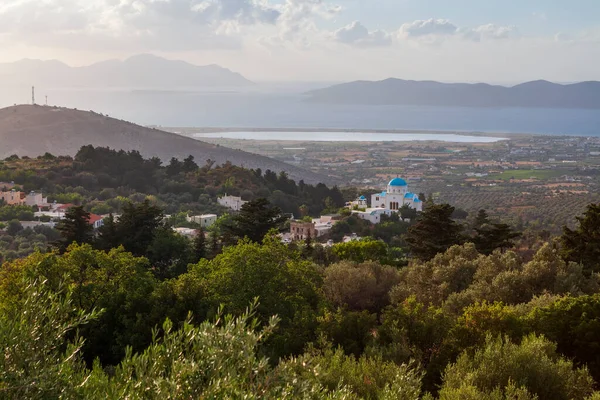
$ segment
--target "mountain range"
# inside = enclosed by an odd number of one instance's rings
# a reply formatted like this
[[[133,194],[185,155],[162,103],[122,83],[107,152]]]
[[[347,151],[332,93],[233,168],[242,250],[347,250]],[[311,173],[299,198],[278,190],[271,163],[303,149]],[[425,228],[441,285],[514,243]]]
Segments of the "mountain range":
[[[119,60],[109,60],[82,67],[71,67],[59,61],[53,60],[47,61],[26,59],[11,63],[0,64],[0,86],[19,86],[26,85],[33,86],[70,87],[101,87],[154,88],[211,87],[234,87],[251,85],[253,83],[241,75],[228,69],[216,65],[198,66],[182,61],[170,60],[152,55],[144,54],[131,57],[123,61]]]
[[[192,154],[199,165],[203,165],[206,160],[210,159],[221,165],[228,161],[235,165],[256,169],[269,170],[277,172],[284,171],[294,180],[315,184],[320,182],[329,183],[326,177],[274,159],[242,151],[211,144],[180,135],[138,125],[92,112],[63,108],[34,105],[20,105],[0,109],[0,160],[13,155],[36,157],[47,152],[56,155],[75,155],[82,146],[91,144],[96,147],[108,147],[119,150],[137,150],[145,157],[158,157],[164,162],[168,162],[173,157],[180,159]]]
[[[309,101],[323,103],[371,105],[401,105],[434,106],[489,107],[524,107],[557,108],[600,109],[600,82],[592,81],[570,84],[558,84],[542,80],[529,82],[510,87],[486,84],[444,83],[432,81],[414,81],[391,78],[380,81],[358,81],[336,85],[308,92]]]

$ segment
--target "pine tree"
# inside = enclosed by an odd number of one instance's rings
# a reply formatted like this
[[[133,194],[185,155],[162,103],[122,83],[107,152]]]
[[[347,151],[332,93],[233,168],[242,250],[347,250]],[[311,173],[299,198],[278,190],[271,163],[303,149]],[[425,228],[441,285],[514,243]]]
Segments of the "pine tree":
[[[481,209],[478,213],[473,224],[473,229],[476,229],[482,227],[482,226],[490,223],[488,215],[486,211],[487,210]]]
[[[414,225],[410,227],[405,237],[405,239],[409,246],[411,255],[416,258],[423,261],[427,261],[433,258],[438,254],[444,252],[453,245],[464,243],[464,238],[462,234],[463,227],[451,218],[455,208],[447,204],[431,205],[422,212]]]
[[[60,233],[62,238],[56,245],[61,253],[65,252],[68,246],[75,242],[79,244],[90,243],[93,241],[93,227],[90,223],[90,213],[84,210],[83,206],[73,206],[65,214],[64,218],[59,223],[56,228]]]
[[[108,251],[113,248],[118,247],[120,242],[117,231],[115,218],[112,213],[105,220],[103,226],[99,228],[98,233],[98,237],[96,243],[96,248]]]
[[[210,237],[210,254],[211,258],[215,258],[220,252],[220,247],[219,238],[215,231],[212,231]]]
[[[255,242],[261,242],[265,235],[272,229],[280,227],[287,218],[283,216],[281,210],[277,207],[272,207],[266,199],[262,198],[247,203],[243,205],[239,213],[233,219],[233,223],[229,226],[225,227],[226,232],[222,232],[224,236],[230,235],[233,238],[242,239],[246,237]]]
[[[308,231],[304,242],[304,245],[303,254],[309,259],[313,252],[313,248],[311,231],[309,229]]]
[[[198,229],[196,237],[194,238],[193,245],[194,259],[196,263],[202,259],[206,258],[207,254],[205,234],[202,228]]]
[[[578,227],[574,230],[567,227],[563,227],[563,234],[561,237],[562,250],[561,250],[563,258],[567,261],[571,261],[582,264],[586,273],[600,272],[600,204],[590,204],[582,217],[577,217]]]
[[[521,234],[514,231],[510,225],[502,223],[488,223],[474,229],[476,233],[473,239],[473,241],[477,249],[480,253],[488,255],[497,249],[504,250],[514,246],[513,239],[518,238]]]

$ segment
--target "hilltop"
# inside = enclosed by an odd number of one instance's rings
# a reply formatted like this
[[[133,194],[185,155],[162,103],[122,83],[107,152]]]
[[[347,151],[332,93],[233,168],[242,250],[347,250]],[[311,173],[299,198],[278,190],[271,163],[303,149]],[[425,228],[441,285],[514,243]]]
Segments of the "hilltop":
[[[390,78],[382,81],[358,81],[336,85],[308,92],[311,101],[324,103],[345,104],[386,105],[454,106],[475,107],[526,107],[594,109],[600,108],[600,82],[593,81],[564,85],[541,80],[529,82],[509,87],[480,83],[476,84],[456,83],[450,84],[431,81],[413,81]]]
[[[0,64],[0,85],[43,85],[57,87],[128,87],[133,88],[140,87],[147,88],[166,87],[170,88],[183,87],[200,87],[204,86],[217,87],[233,87],[249,85],[253,83],[235,72],[217,65],[198,66],[182,61],[170,60],[147,54],[143,54],[130,57],[124,61],[118,60],[109,60],[82,67],[71,67],[59,61],[53,60],[47,61],[26,59],[11,63]]]
[[[296,181],[303,180],[308,183],[316,183],[327,180],[324,176],[266,157],[203,142],[193,139],[155,129],[148,128],[95,113],[64,108],[27,105],[21,105],[0,109],[0,159],[13,155],[36,157],[47,152],[56,155],[75,155],[81,147],[90,144],[96,147],[108,147],[120,150],[137,150],[145,157],[158,157],[167,163],[173,157],[182,159],[191,154],[201,166],[207,159],[215,160],[218,165],[229,161],[233,164],[248,168],[287,172],[290,177]]]

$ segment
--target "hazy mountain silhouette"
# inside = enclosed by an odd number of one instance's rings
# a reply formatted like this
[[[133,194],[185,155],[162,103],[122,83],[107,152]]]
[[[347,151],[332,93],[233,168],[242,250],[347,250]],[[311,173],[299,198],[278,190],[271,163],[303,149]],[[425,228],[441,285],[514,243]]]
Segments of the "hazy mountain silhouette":
[[[56,87],[127,87],[152,88],[157,87],[172,88],[212,86],[229,87],[244,86],[252,83],[241,75],[217,65],[197,66],[183,61],[169,60],[151,55],[137,55],[123,61],[117,60],[109,60],[82,67],[71,67],[59,61],[54,60],[46,61],[26,59],[11,63],[0,64],[0,85],[42,85]]]
[[[511,87],[483,84],[450,84],[431,81],[410,81],[391,78],[381,81],[358,81],[336,85],[329,87],[308,92],[310,101],[326,103],[375,105],[408,105],[486,107],[534,107],[595,109],[600,108],[600,82],[592,81],[563,85],[541,80],[525,83]]]
[[[192,154],[199,165],[203,165],[208,158],[220,164],[229,161],[234,164],[248,168],[287,172],[290,177],[296,181],[303,180],[308,183],[329,183],[326,177],[274,159],[242,151],[215,145],[179,135],[141,126],[95,113],[55,107],[24,105],[0,109],[0,160],[13,154],[32,157],[42,155],[47,152],[56,155],[75,155],[81,147],[88,144],[120,150],[137,150],[145,157],[158,157],[167,163],[173,157],[182,159]]]

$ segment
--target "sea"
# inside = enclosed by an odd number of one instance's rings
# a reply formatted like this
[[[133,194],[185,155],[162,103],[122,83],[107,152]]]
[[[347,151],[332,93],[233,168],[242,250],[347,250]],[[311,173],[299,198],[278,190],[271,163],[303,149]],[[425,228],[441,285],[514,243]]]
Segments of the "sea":
[[[524,108],[484,108],[460,107],[339,105],[311,103],[303,92],[288,90],[171,90],[115,88],[51,88],[37,87],[36,92],[36,103],[43,104],[54,105],[93,111],[139,124],[163,127],[193,127],[240,128],[240,132],[244,132],[243,128],[343,129],[366,130],[423,130],[457,132],[472,132],[496,134],[527,133],[553,135],[600,136],[600,110]],[[31,102],[31,88],[0,89],[0,107]],[[297,133],[299,139],[305,138],[305,133]]]

